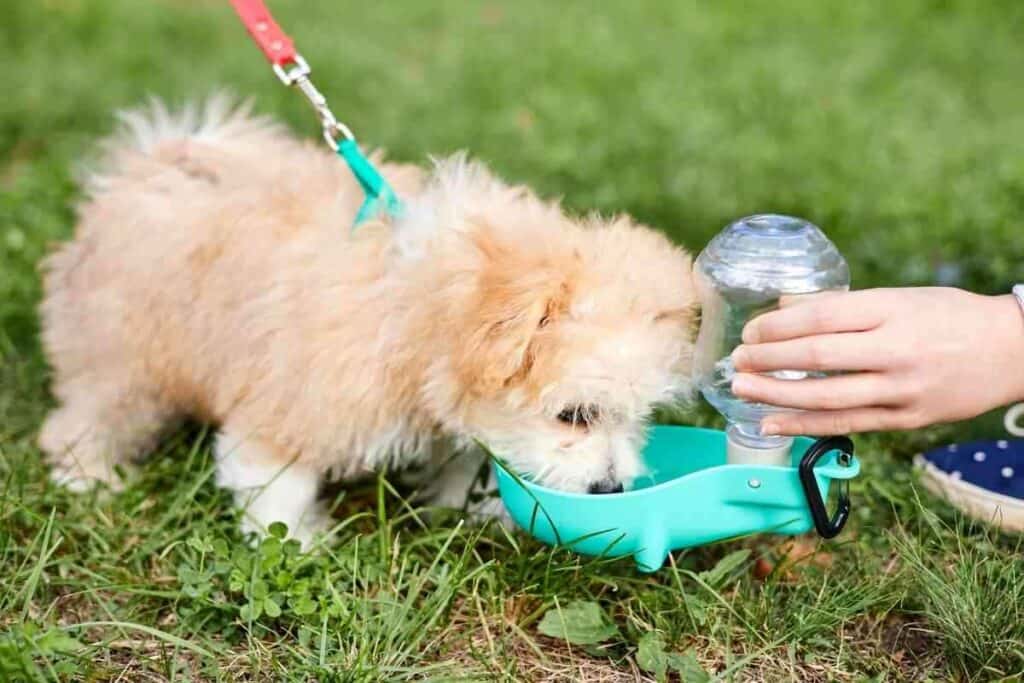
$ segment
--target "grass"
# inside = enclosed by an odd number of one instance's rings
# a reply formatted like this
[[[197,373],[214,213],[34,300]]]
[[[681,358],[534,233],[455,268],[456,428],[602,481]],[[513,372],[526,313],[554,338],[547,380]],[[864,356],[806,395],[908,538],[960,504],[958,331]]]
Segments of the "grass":
[[[276,82],[223,3],[50,0],[5,2],[1,30],[9,73],[0,102],[0,680],[653,680],[663,675],[696,680],[992,680],[1024,672],[1024,564],[1015,540],[959,519],[932,498],[918,498],[908,456],[960,433],[996,433],[993,416],[966,425],[858,438],[865,473],[852,488],[856,507],[849,530],[834,542],[753,538],[679,554],[657,575],[640,576],[629,563],[580,559],[494,527],[461,526],[454,514],[423,518],[381,478],[336,491],[337,545],[310,557],[275,538],[252,550],[240,544],[229,499],[212,485],[209,433],[194,426],[164,443],[135,486],[118,495],[71,495],[50,485],[32,440],[51,399],[37,339],[38,261],[49,245],[73,230],[74,168],[111,124],[111,112],[154,94],[176,101],[227,85],[308,136],[318,135],[306,105]],[[362,137],[406,161],[467,147],[499,170],[581,210],[628,211],[696,250],[729,219],[757,211],[793,212],[823,225],[848,256],[857,286],[946,282],[995,293],[1024,278],[1024,185],[1023,5],[1016,1],[785,2],[479,3],[464,1],[364,3],[277,1],[272,6],[305,53],[336,110]]]

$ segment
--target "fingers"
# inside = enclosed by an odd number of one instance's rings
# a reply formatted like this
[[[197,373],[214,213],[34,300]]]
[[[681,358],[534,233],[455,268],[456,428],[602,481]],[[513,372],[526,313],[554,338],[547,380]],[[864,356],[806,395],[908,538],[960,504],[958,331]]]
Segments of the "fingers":
[[[823,436],[840,435],[864,432],[894,430],[910,428],[908,419],[902,410],[884,408],[863,408],[859,409],[772,415],[762,422],[761,428],[762,434],[795,436],[804,435]]]
[[[782,341],[739,346],[732,352],[732,359],[737,372],[766,372],[790,369],[814,371],[865,370],[877,370],[886,367],[886,354],[881,354],[870,335],[844,333],[820,335]]]
[[[899,387],[890,379],[879,373],[861,373],[831,377],[822,379],[784,380],[762,375],[740,373],[734,377],[732,385],[733,392],[739,397],[750,401],[803,410],[832,411],[862,408],[870,406],[898,405],[903,402]]]
[[[841,296],[850,292],[843,290],[826,290],[824,291],[815,292],[804,294],[794,294],[782,295],[779,299],[779,308],[784,308],[796,305],[805,304],[814,301],[818,301],[824,298],[834,296]]]
[[[881,312],[873,304],[873,293],[869,290],[858,292],[843,292],[810,296],[784,298],[780,308],[757,317],[748,323],[743,330],[742,339],[745,344],[754,344],[792,339],[800,337],[825,334],[866,331],[879,326],[883,320]]]

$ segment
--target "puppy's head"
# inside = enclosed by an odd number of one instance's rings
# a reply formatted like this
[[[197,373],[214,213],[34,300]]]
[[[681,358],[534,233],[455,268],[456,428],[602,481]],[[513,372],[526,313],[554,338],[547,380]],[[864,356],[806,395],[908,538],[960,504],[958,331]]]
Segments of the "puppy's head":
[[[569,491],[609,492],[627,489],[641,470],[640,453],[652,407],[689,393],[695,301],[688,256],[660,234],[624,219],[570,218],[555,204],[543,202],[523,188],[508,187],[475,166],[456,160],[439,165],[433,181],[411,207],[399,246],[430,275],[422,284],[429,319],[424,319],[424,340],[433,339],[435,349],[424,391],[429,406],[446,429],[467,441],[480,440],[518,471],[545,485]]]

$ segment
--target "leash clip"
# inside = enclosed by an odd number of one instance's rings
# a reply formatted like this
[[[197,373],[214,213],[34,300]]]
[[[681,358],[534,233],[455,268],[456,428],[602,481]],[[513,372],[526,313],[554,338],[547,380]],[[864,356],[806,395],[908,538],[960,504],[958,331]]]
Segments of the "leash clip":
[[[364,192],[365,199],[357,214],[353,227],[356,227],[382,211],[394,216],[401,212],[401,204],[392,189],[368,159],[362,153],[351,130],[337,119],[329,107],[325,97],[310,79],[311,69],[306,61],[296,52],[289,69],[279,64],[273,64],[274,71],[285,85],[298,88],[320,117],[324,139],[331,149],[342,157],[349,166]]]
[[[288,68],[280,64],[273,64],[273,70],[284,85],[297,87],[320,117],[324,139],[331,149],[336,151],[339,143],[338,136],[347,140],[354,140],[354,135],[348,127],[337,119],[328,105],[326,98],[310,80],[311,68],[301,55],[296,53]]]

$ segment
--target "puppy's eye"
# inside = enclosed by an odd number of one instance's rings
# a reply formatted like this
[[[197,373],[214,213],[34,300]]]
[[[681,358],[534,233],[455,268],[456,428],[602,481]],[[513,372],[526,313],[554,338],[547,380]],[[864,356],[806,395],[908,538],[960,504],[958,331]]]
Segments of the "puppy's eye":
[[[571,405],[566,407],[556,416],[558,420],[564,424],[575,427],[576,425],[587,429],[598,417],[599,411],[596,406]]]

